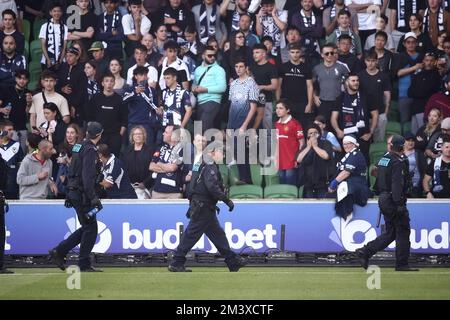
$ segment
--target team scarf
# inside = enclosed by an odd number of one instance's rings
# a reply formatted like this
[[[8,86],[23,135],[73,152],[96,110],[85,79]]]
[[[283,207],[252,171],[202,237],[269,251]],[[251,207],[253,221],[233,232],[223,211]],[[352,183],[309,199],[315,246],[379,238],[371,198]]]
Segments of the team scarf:
[[[406,20],[409,15],[417,13],[417,0],[401,0],[398,4],[397,15],[397,21],[398,27],[404,27],[408,24]]]
[[[88,100],[91,100],[94,95],[100,92],[100,90],[99,86],[97,82],[93,80],[89,80],[88,78],[87,88]]]
[[[348,134],[357,133],[359,128],[365,128],[364,116],[364,112],[359,91],[357,94],[357,98],[353,99],[347,92],[344,92],[343,100],[342,105],[342,110],[344,122],[344,134]]]
[[[433,170],[433,192],[438,193],[442,191],[443,190],[443,186],[441,183],[441,174],[440,176],[441,171],[442,159],[442,155],[435,159]]]
[[[239,29],[240,14],[236,9],[233,13],[232,18],[232,22],[231,26],[232,28],[232,32],[234,32],[239,31],[240,27]]]
[[[444,11],[441,6],[439,9],[437,23],[438,21],[438,30],[440,31],[444,30]],[[429,16],[430,12],[428,7],[425,11],[423,21],[423,32],[426,33],[429,31]]]
[[[311,16],[309,19],[306,15],[304,10],[302,8],[300,12],[300,13],[303,20],[303,24],[306,28],[313,27],[316,25],[316,19],[315,15],[311,10]],[[309,20],[311,20],[311,23],[309,23]]]
[[[332,20],[336,17],[337,11],[337,9],[335,5],[334,4],[331,8],[330,15],[330,20]],[[343,9],[339,9],[339,11],[342,10],[349,11],[348,7],[346,6],[344,6]],[[417,0],[412,0],[415,1]]]
[[[107,12],[106,11],[103,15],[103,32],[106,32],[116,30],[119,28],[120,22],[120,15],[118,11],[114,11],[114,14],[113,12],[111,23],[108,22],[107,16],[108,16]]]
[[[60,20],[59,27],[60,32],[59,37],[59,43],[57,43],[57,37],[56,33],[57,25],[53,22],[53,18],[47,22],[46,35],[46,43],[48,55],[53,64],[58,62],[59,58],[61,54],[64,43],[64,36],[65,30],[64,25]]]
[[[199,36],[202,43],[205,44],[210,36],[215,36],[216,32],[215,28],[216,26],[217,12],[217,5],[214,3],[212,6],[212,10],[209,19],[208,18],[207,10],[206,5],[202,2],[200,9],[200,18],[199,16],[200,24],[200,32]]]
[[[273,17],[271,16],[266,15],[261,18],[261,23],[263,31],[263,36],[271,36],[274,42],[274,50],[279,47],[281,46],[281,38],[282,34],[280,29],[279,28],[276,24]]]
[[[169,113],[179,113],[183,118],[184,114],[184,108],[182,108],[182,100],[185,90],[181,88],[181,87],[178,83],[174,92],[168,88],[165,89],[163,93],[164,112],[163,121],[163,127],[169,124],[180,125],[182,123],[170,123],[170,120],[168,116]],[[173,100],[172,95],[175,99],[175,104]],[[174,122],[173,115],[172,117],[172,122]]]
[[[336,166],[339,171],[343,171],[345,168],[345,164],[347,160],[352,153],[359,150],[358,149],[356,146],[355,148],[354,148],[343,156],[340,161],[336,164]]]

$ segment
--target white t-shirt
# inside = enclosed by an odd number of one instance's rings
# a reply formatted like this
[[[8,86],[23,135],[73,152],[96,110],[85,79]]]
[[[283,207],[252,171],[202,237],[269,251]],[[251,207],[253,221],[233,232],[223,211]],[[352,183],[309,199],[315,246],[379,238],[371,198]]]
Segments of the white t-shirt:
[[[148,63],[147,62],[144,66],[149,69],[148,74],[148,82],[149,86],[153,86],[150,84],[158,82],[158,73],[156,69]],[[127,85],[131,86],[133,83],[133,71],[136,69],[137,65],[136,63],[135,65],[128,69],[127,74],[127,79],[126,81]]]
[[[359,30],[371,30],[376,29],[376,23],[377,13],[372,13],[358,12],[357,14],[358,16]],[[381,0],[345,0],[345,5],[348,6],[352,4],[360,4],[358,5],[370,4],[377,5],[381,6]]]
[[[186,64],[185,62],[178,58],[172,63],[169,65],[167,61],[167,56],[163,61],[159,80],[159,84],[162,91],[163,90],[167,87],[166,86],[163,74],[165,70],[171,67],[177,70],[177,71],[184,70],[186,73],[187,77],[187,81],[191,81],[189,69]]]
[[[133,18],[131,14],[127,14],[122,17],[122,23],[124,34],[125,35],[135,34],[135,24]],[[145,15],[141,14],[141,20],[140,31],[142,35],[148,34],[151,27],[151,22]]]
[[[44,101],[43,97],[42,92],[38,92],[40,93],[35,94],[32,99],[32,103],[29,112],[31,114],[37,114],[36,125],[38,126],[46,121],[43,110]],[[68,104],[67,100],[63,96],[58,93],[54,92],[53,94],[49,95],[45,95],[47,102],[51,102],[55,103],[62,117],[66,116],[70,116]]]
[[[61,29],[60,24],[55,24],[51,23],[50,30],[49,30],[52,34],[53,32],[53,28],[55,28],[55,43],[54,47],[56,51],[56,59],[59,59],[60,57],[61,52],[60,52],[59,48],[62,48],[63,44],[59,43],[61,42]],[[49,23],[49,22],[45,23],[41,27],[39,35],[39,39],[46,39],[47,37],[47,27]],[[64,31],[63,40],[66,41],[67,39],[68,33],[68,29],[66,25],[64,25]],[[42,64],[46,64],[45,56],[43,55],[42,54],[41,62]],[[47,49],[49,52],[51,45],[50,40],[47,44]]]

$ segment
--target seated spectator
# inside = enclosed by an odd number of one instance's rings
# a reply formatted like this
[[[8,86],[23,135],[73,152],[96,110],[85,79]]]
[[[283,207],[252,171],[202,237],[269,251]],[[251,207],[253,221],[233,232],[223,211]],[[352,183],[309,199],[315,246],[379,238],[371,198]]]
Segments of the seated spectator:
[[[277,101],[275,111],[279,119],[274,126],[277,131],[278,155],[278,174],[280,183],[283,184],[297,185],[297,180],[298,174],[297,170],[296,155],[303,147],[305,144],[303,129],[299,122],[290,115],[290,107],[286,100]]]
[[[2,44],[2,49],[0,55],[0,87],[10,86],[15,84],[15,74],[18,70],[22,70],[27,69],[27,64],[26,60],[24,56],[19,54],[16,50],[16,43],[15,38],[9,35],[4,37]]]
[[[50,159],[56,152],[51,142],[47,140],[42,140],[38,146],[38,151],[27,155],[23,160],[17,174],[17,182],[19,186],[19,196],[20,200],[46,199],[48,195],[48,190],[49,188],[54,195],[57,195],[57,189],[56,185],[51,178],[52,168],[52,162]]]
[[[416,51],[423,54],[427,52],[431,52],[434,47],[428,33],[423,32],[422,22],[422,18],[420,14],[411,14],[409,20],[410,32],[415,33],[417,41],[416,46]],[[397,52],[401,53],[406,51],[405,44],[404,46],[405,35],[400,38],[400,40],[397,48]]]
[[[105,73],[108,71],[109,65],[109,57],[105,55],[105,48],[102,42],[98,41],[95,41],[92,45],[88,51],[92,54],[92,58],[96,63],[98,71],[97,72],[99,77],[100,77]]]
[[[432,95],[427,102],[425,106],[424,114],[424,118],[428,117],[430,110],[435,108],[439,109],[441,114],[441,118],[450,117],[450,75],[446,75],[444,78],[444,85],[442,89],[438,92]]]
[[[64,24],[62,19],[63,13],[61,5],[58,3],[54,3],[49,9],[49,13],[51,17],[50,21],[43,24],[40,29],[39,38],[41,42],[42,53],[41,64],[43,70],[50,69],[56,72],[60,65],[64,62],[64,58],[66,53],[68,33],[68,27]]]
[[[319,115],[315,118],[314,122],[320,129],[320,137],[322,140],[326,140],[330,142],[334,153],[338,153],[342,152],[342,148],[338,140],[334,134],[333,132],[329,131],[326,130],[326,120],[324,116],[323,115]]]
[[[350,25],[351,17],[351,13],[347,10],[342,10],[338,12],[338,26],[331,34],[327,36],[326,41],[327,42],[338,44],[338,39],[340,42],[343,38],[340,37],[343,35],[348,35],[350,38],[350,47],[349,52],[355,55],[360,58],[362,54],[362,50],[361,41],[357,33],[353,33],[352,29]]]
[[[113,87],[114,92],[121,96],[123,96],[125,92],[126,85],[126,81],[121,75],[122,69],[122,65],[118,59],[112,58],[109,64],[109,72],[113,75],[115,79],[114,84],[114,89]]]
[[[129,178],[139,200],[140,199],[150,199],[150,194],[149,190],[152,186],[153,182],[149,168],[154,150],[148,145],[146,143],[147,138],[145,128],[141,126],[136,126],[131,129],[129,137],[130,144],[126,150],[122,154],[121,159],[123,163],[123,167],[128,173]]]
[[[19,55],[23,55],[24,53],[25,40],[24,36],[20,31],[16,29],[16,13],[10,9],[6,9],[1,13],[2,17],[3,28],[0,32],[0,43],[3,43],[4,38],[8,35],[14,37],[17,46],[16,50]]]
[[[107,44],[106,50],[106,54],[110,59],[115,58],[121,60],[123,59],[122,42],[125,38],[122,23],[122,16],[118,10],[119,3],[123,1],[115,0],[102,0],[105,10],[102,14],[98,16],[97,32],[96,39]]]
[[[450,198],[450,137],[448,136],[443,139],[442,146],[442,154],[438,157],[433,160],[428,167],[425,175],[423,181],[423,189],[428,199],[439,198]]]
[[[159,149],[153,154],[153,158],[150,164],[150,169],[153,173],[151,174],[155,181],[152,191],[152,199],[181,199],[183,196],[183,188],[184,178],[183,167],[181,162],[182,158],[182,149],[177,147],[180,140],[179,132],[180,127],[178,126],[169,125],[165,129],[163,136],[163,143]]]
[[[435,132],[429,141],[425,151],[426,156],[428,156],[431,160],[435,159],[441,155],[442,147],[442,146],[444,139],[450,135],[450,117],[447,117],[442,121],[441,126],[441,130]]]
[[[156,88],[158,80],[158,73],[156,68],[152,66],[146,61],[147,51],[146,47],[142,45],[137,45],[134,50],[134,57],[136,64],[130,67],[127,72],[127,76],[126,85],[131,86],[133,82],[133,76],[134,70],[138,67],[145,67],[148,71],[147,77],[148,79],[148,85],[152,88]]]
[[[296,159],[299,165],[300,175],[303,179],[302,183],[304,187],[303,192],[303,198],[315,198],[319,199],[326,198],[329,179],[334,176],[335,170],[333,166],[333,152],[331,142],[321,138],[321,130],[318,125],[312,124],[310,128],[307,131],[307,142],[305,147],[301,150]]]
[[[337,215],[346,220],[348,216],[352,216],[354,203],[360,206],[365,206],[370,195],[370,191],[367,182],[367,165],[363,155],[358,149],[359,145],[355,136],[350,135],[346,135],[343,140],[343,146],[346,153],[344,157],[337,163],[337,176],[329,183],[329,193],[337,191],[335,210]],[[344,186],[343,182],[346,182],[346,189]],[[343,190],[337,190],[340,186]]]
[[[365,46],[364,47],[364,51],[368,51],[369,50],[374,46],[375,46],[375,39],[377,32],[381,31],[386,32],[386,27],[388,24],[388,18],[386,15],[382,14],[380,16],[376,18],[376,33],[370,35],[366,40]],[[384,48],[392,52],[395,52],[396,47],[395,49],[394,41],[390,33],[387,33],[387,40],[385,45]]]
[[[409,173],[411,178],[411,182],[412,186],[408,193],[410,197],[417,198],[422,197],[422,191],[421,193],[422,188],[421,184],[423,175],[421,173],[420,169],[419,156],[419,152],[415,148],[415,137],[412,133],[408,132],[404,134],[405,141],[404,150],[404,154],[408,159],[409,169]]]
[[[19,190],[18,186],[16,182],[19,165],[22,160],[24,156],[20,143],[12,139],[14,132],[14,125],[11,121],[7,120],[0,121],[0,154],[2,159],[6,162],[7,168],[7,176],[6,187],[3,191],[6,198],[9,199],[18,199],[19,194]]]
[[[113,154],[110,151],[106,144],[101,144],[97,147],[100,160],[102,163],[102,173],[104,177],[103,181],[99,183],[104,189],[108,199],[137,199],[137,196],[132,186],[127,172],[123,169],[123,165],[121,160]]]

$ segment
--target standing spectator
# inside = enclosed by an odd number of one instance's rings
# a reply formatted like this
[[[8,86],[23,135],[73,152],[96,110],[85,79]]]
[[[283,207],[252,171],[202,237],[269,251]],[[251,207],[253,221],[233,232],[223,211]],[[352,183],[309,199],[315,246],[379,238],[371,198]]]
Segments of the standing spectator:
[[[164,76],[166,87],[162,92],[163,119],[162,123],[163,127],[170,125],[176,125],[185,128],[189,121],[192,114],[192,110],[189,93],[180,86],[177,82],[177,76],[178,72],[173,68],[169,68],[164,71]]]
[[[351,21],[350,23],[353,34],[358,34],[358,26],[359,28],[357,12],[348,8],[345,4],[345,0],[335,0],[333,4],[325,9],[323,12],[323,26],[325,27],[325,31],[327,36],[331,34],[338,26],[338,13],[342,10],[348,10],[351,15]]]
[[[371,34],[366,40],[365,47],[364,45],[364,50],[367,51],[375,45],[375,38],[376,34],[380,31],[386,32],[386,28],[388,24],[388,17],[383,14],[380,15],[380,16],[376,18],[376,32],[375,34]],[[388,34],[387,35],[387,41],[385,45],[385,49],[394,52],[396,48],[394,44],[394,41],[390,33]]]
[[[412,32],[416,35],[417,39],[417,44],[416,51],[422,53],[430,52],[434,50],[434,46],[432,42],[428,33],[423,32],[422,20],[422,16],[418,14],[412,14],[408,20],[409,22],[410,32]],[[405,51],[405,46],[403,45],[404,37],[403,35],[400,39],[397,49],[398,52],[400,53]]]
[[[97,76],[100,77],[105,73],[108,71],[109,65],[109,57],[105,56],[105,48],[102,42],[100,41],[95,41],[92,45],[90,49],[88,51],[92,56],[92,60],[96,63],[97,69]]]
[[[148,81],[148,85],[153,88],[155,88],[158,80],[158,73],[155,67],[152,66],[146,61],[147,51],[146,47],[142,45],[138,45],[134,50],[134,57],[136,64],[129,68],[127,72],[127,86],[131,86],[133,82],[133,74],[135,69],[140,66],[148,69],[148,76],[147,74]]]
[[[97,34],[96,39],[104,42],[107,44],[106,51],[106,55],[110,58],[116,58],[122,61],[123,57],[122,46],[122,41],[125,40],[123,27],[121,22],[123,18],[118,10],[120,0],[102,0],[105,8],[105,10],[102,14],[98,16],[97,30]]]
[[[19,196],[21,200],[46,199],[48,195],[48,189],[50,189],[53,194],[57,195],[57,190],[56,185],[51,178],[52,168],[52,162],[50,159],[56,152],[51,142],[47,140],[42,140],[38,146],[38,151],[27,155],[23,160],[17,174],[17,182],[19,186]]]
[[[428,0],[428,7],[425,11],[423,15],[423,32],[429,34],[431,39],[434,46],[436,46],[438,42],[438,32],[443,30],[450,31],[450,12],[446,11],[442,6],[442,0]]]
[[[84,70],[84,64],[80,60],[81,55],[79,50],[74,45],[66,51],[66,60],[60,67],[57,74],[58,76],[57,89],[64,97],[66,99],[70,109],[70,114],[73,119],[79,126],[83,127],[83,121],[85,120],[84,105],[85,92],[86,88],[82,84],[87,82],[86,76]],[[65,115],[61,112],[63,116]]]
[[[160,9],[156,15],[157,23],[155,24],[160,25],[162,24],[166,25],[167,30],[168,34],[168,38],[178,43],[185,39],[184,35],[184,31],[188,25],[195,28],[195,22],[194,17],[191,11],[179,0],[168,0],[168,4]]]
[[[226,76],[225,71],[216,61],[217,52],[212,46],[207,46],[203,53],[203,63],[195,69],[194,82],[192,88],[192,92],[197,95],[197,119],[201,121],[202,125],[202,132],[203,132],[214,127],[214,122],[216,118],[220,113],[222,97],[226,89]]]
[[[52,102],[55,103],[65,123],[70,123],[70,116],[68,104],[66,99],[55,91],[56,79],[56,75],[52,72],[46,69],[41,75],[41,80],[42,91],[35,94],[32,98],[32,102],[31,107],[29,111],[30,115],[30,125],[34,133],[40,134],[36,127],[45,121],[44,113],[43,108],[44,103]]]
[[[273,103],[275,91],[278,87],[278,75],[276,67],[268,62],[266,58],[267,50],[263,44],[256,44],[253,49],[253,56],[255,63],[251,67],[251,71],[259,88],[259,102],[260,106],[257,111],[257,115],[254,128],[259,128],[262,119],[262,128],[269,130],[273,128],[273,119],[274,107]]]
[[[225,19],[225,24],[227,28],[228,34],[231,34],[239,30],[239,23],[241,15],[248,14],[249,4],[249,0],[235,0],[235,6],[234,10],[228,10],[229,5],[232,0],[223,0],[220,6],[220,14],[223,19]]]
[[[81,85],[83,89],[84,100],[83,101],[84,105],[82,106],[84,109],[84,119],[82,119],[87,121],[90,109],[90,102],[93,97],[100,92],[101,88],[98,73],[98,68],[96,62],[92,60],[89,61],[84,64],[84,72],[86,76],[86,80]]]
[[[155,47],[158,53],[162,55],[164,55],[164,45],[167,41],[167,28],[163,23],[156,28],[155,35]]]
[[[329,183],[329,192],[335,192],[344,181],[347,183],[347,192],[343,195],[338,190],[335,208],[336,214],[346,220],[348,216],[352,216],[354,203],[360,206],[365,206],[370,195],[370,191],[367,184],[367,165],[363,155],[358,149],[359,145],[355,137],[351,135],[346,135],[343,140],[343,146],[346,153],[337,165],[337,176]],[[340,196],[344,197],[339,200]]]
[[[173,41],[169,41],[164,44],[165,56],[161,65],[158,69],[159,85],[162,91],[165,87],[165,83],[163,74],[166,69],[170,67],[175,68],[178,72],[177,81],[185,90],[189,90],[190,73],[187,66],[178,56],[180,49],[179,45]]]
[[[4,88],[4,90],[0,91],[0,117],[3,119],[7,119],[14,124],[16,140],[20,142],[21,147],[24,153],[26,153],[26,141],[28,132],[27,128],[28,118],[28,109],[30,108],[32,101],[32,96],[30,92],[27,88],[27,86],[29,79],[29,72],[25,70],[18,70],[15,75],[15,85]]]
[[[405,123],[411,121],[411,112],[413,99],[408,97],[408,90],[411,84],[413,74],[418,72],[423,68],[422,55],[416,51],[417,37],[413,32],[408,32],[405,37],[403,42],[406,48],[405,52],[399,54],[396,68],[398,79],[398,107],[400,114],[400,121],[402,125],[402,133],[403,131],[403,127]]]
[[[23,55],[24,53],[25,39],[23,33],[22,33],[16,29],[16,13],[10,9],[5,9],[1,14],[2,16],[3,30],[0,31],[0,43],[3,43],[4,38],[9,35],[15,39],[16,45],[16,50],[19,55]]]
[[[53,143],[54,146],[58,146],[63,142],[65,135],[67,125],[62,121],[59,112],[58,108],[56,104],[52,102],[48,102],[43,104],[43,110],[45,121],[39,124],[38,129],[42,138],[46,139]]]
[[[301,38],[300,33],[300,32],[296,27],[289,25],[288,26],[286,30],[286,42],[287,42],[285,47],[280,49],[279,60],[281,63],[285,63],[289,61],[290,60],[289,51],[289,45],[292,43],[300,43]],[[303,47],[301,51],[304,51]]]
[[[347,34],[343,34],[339,36],[337,41],[338,47],[338,61],[346,66],[351,72],[356,73],[364,69],[363,63],[361,61],[355,54],[351,52],[352,44],[352,37]]]
[[[6,87],[4,86],[14,85],[15,81],[15,73],[19,70],[27,69],[27,63],[25,58],[23,55],[19,55],[16,50],[16,44],[15,40],[13,36],[8,35],[4,37],[2,44],[2,51],[0,54],[0,87]]]
[[[429,97],[438,91],[441,83],[441,78],[435,66],[436,62],[435,54],[430,52],[425,54],[423,61],[423,69],[419,72],[412,75],[411,84],[408,90],[408,97],[413,98],[411,113],[412,117],[411,130],[414,135],[417,131],[424,123],[424,113],[425,105]]]
[[[448,118],[443,119],[441,125],[441,130],[435,132],[431,138],[430,139],[426,148],[425,153],[431,160],[435,159],[441,155],[442,153],[442,147],[444,139],[446,139],[450,134],[450,117],[446,117]]]
[[[227,31],[225,26],[221,19],[220,12],[220,8],[215,0],[204,0],[199,4],[195,5],[192,9],[195,21],[195,26],[200,39],[201,43],[205,45],[208,39],[213,36],[221,43],[223,43],[227,37]]]
[[[238,77],[235,70],[235,64],[237,60],[246,59],[246,65],[251,64],[252,60],[253,62],[252,55],[252,51],[245,43],[245,34],[241,30],[236,32],[232,33],[230,41],[230,48],[225,51],[224,58],[225,70],[227,73],[227,78],[233,80]]]
[[[420,128],[418,130],[416,134],[415,148],[418,150],[419,158],[419,163],[421,172],[425,172],[427,167],[431,161],[431,160],[425,153],[430,140],[435,133],[440,133],[441,131],[440,124],[442,119],[441,112],[438,108],[434,108],[430,110],[427,116],[427,123]]]
[[[129,9],[129,13],[122,17],[122,25],[124,34],[126,38],[125,45],[125,52],[127,56],[131,56],[136,48],[140,43],[143,36],[149,32],[152,25],[151,21],[142,13],[142,0],[128,0]]]
[[[360,37],[357,33],[353,33],[350,23],[351,19],[351,15],[349,11],[345,10],[338,11],[338,25],[336,29],[326,38],[326,42],[330,43],[334,43],[336,44],[342,40],[342,35],[347,35],[351,38],[349,39],[351,43],[349,52],[356,55],[356,56],[361,57],[362,53],[362,49]]]
[[[122,138],[126,133],[128,113],[127,106],[123,104],[121,96],[114,92],[114,87],[115,77],[110,73],[106,73],[101,77],[103,91],[93,96],[89,103],[89,121],[99,122],[104,129],[100,143],[107,144],[109,150],[118,157],[120,153]]]
[[[360,89],[362,94],[366,96],[369,109],[378,109],[378,120],[377,125],[373,134],[373,140],[376,142],[383,142],[385,139],[385,134],[387,123],[387,114],[388,116],[391,100],[391,81],[389,75],[378,70],[377,65],[378,61],[376,53],[372,51],[365,56],[366,69],[357,74],[360,80]]]
[[[376,18],[380,12],[382,1],[380,0],[345,0],[345,4],[351,9],[357,11],[359,28],[359,35],[361,39],[361,43],[363,47],[368,36],[376,32]]]
[[[236,60],[235,68],[238,78],[231,83],[229,91],[229,97],[230,105],[227,128],[236,131],[234,136],[245,134],[247,129],[252,126],[252,122],[255,115],[259,98],[259,87],[253,78],[248,75],[248,66],[246,60]],[[245,183],[251,183],[250,168],[247,162],[244,164],[237,164],[240,180]],[[235,157],[237,160],[237,144],[235,138]],[[246,146],[246,155],[248,150]]]
[[[148,77],[147,79],[148,69],[142,66],[137,66],[133,72],[133,86],[128,87],[124,95],[123,100],[128,106],[128,131],[129,133],[134,126],[140,125],[144,127],[147,133],[147,143],[152,149],[157,140],[157,135],[160,125],[160,119],[156,112],[158,109],[158,102],[156,96],[156,91],[152,88],[148,86]]]
[[[444,85],[442,88],[442,90],[432,95],[429,99],[425,106],[424,114],[424,118],[427,117],[431,109],[435,108],[439,109],[442,116],[442,118],[450,117],[450,75],[446,75],[444,79]]]
[[[12,0],[4,0],[0,2],[0,13],[7,10],[12,10],[17,16],[18,12],[17,5],[16,6],[16,1]],[[0,21],[0,27],[4,26],[3,25],[3,21]]]
[[[415,14],[419,14],[423,16],[424,11],[427,7],[426,0],[414,0],[410,1],[400,0],[390,0],[389,3],[390,15],[389,24],[391,32],[395,47],[400,43],[400,38],[411,30],[408,27],[408,21],[410,16]]]
[[[448,136],[443,139],[442,144],[442,154],[434,159],[427,168],[423,181],[423,189],[428,199],[439,198],[450,198],[450,137]]]
[[[23,158],[24,154],[22,150],[18,141],[13,140],[14,129],[14,125],[11,121],[7,120],[2,120],[0,123],[0,155],[2,159],[6,162],[7,167],[7,171],[6,188],[3,189],[4,196],[8,199],[18,199],[19,194],[19,190],[18,186],[16,182],[19,165]]]
[[[258,36],[262,37],[266,36],[270,36],[274,42],[274,46],[271,52],[272,55],[277,56],[280,49],[286,47],[285,38],[285,31],[287,27],[287,23],[288,15],[287,11],[283,10],[278,10],[275,5],[275,0],[261,0],[261,8],[259,12],[256,17],[256,32]]]
[[[253,32],[251,28],[252,26],[252,21],[251,17],[247,14],[243,14],[240,16],[239,25],[239,30],[243,32],[245,36],[245,43],[249,48],[253,48],[256,44],[260,43],[260,40],[258,36]]]
[[[336,106],[332,113],[331,120],[332,125],[339,139],[343,139],[345,135],[354,135],[358,140],[358,146],[366,159],[366,163],[370,163],[369,156],[369,149],[372,137],[378,122],[378,109],[372,105],[370,109],[367,101],[367,97],[360,93],[360,84],[358,75],[354,74],[350,74],[345,83],[345,91],[342,93],[341,98],[336,104]]]
[[[320,129],[320,136],[322,140],[326,140],[330,142],[332,146],[334,152],[338,153],[342,152],[342,148],[338,140],[335,135],[331,131],[327,131],[326,128],[326,120],[324,116],[323,115],[319,115],[315,118],[314,122]]]
[[[278,72],[279,78],[279,83],[277,93],[277,99],[289,99],[290,103],[291,103],[290,114],[305,127],[312,123],[313,119],[313,88],[312,73],[309,67],[304,62],[302,49],[299,43],[293,43],[289,45],[290,61],[281,65]]]
[[[49,11],[51,18],[50,20],[41,26],[39,37],[43,54],[41,60],[42,70],[51,69],[55,72],[63,62],[65,55],[67,46],[68,30],[67,26],[61,20],[63,14],[62,9],[60,4],[56,3],[51,6]]]
[[[131,131],[129,136],[130,144],[126,150],[122,154],[121,159],[123,163],[123,167],[128,173],[132,185],[137,195],[138,199],[150,199],[150,194],[148,190],[152,187],[153,180],[149,168],[154,150],[151,149],[146,143],[147,138],[145,129],[141,126],[135,126]]]
[[[78,7],[78,11],[81,16],[80,18],[80,25],[78,26],[69,19],[67,22],[68,25],[73,25],[69,29],[68,40],[72,41],[77,40],[81,40],[82,45],[85,49],[90,48],[95,38],[95,31],[97,24],[97,17],[94,13],[89,10],[89,0],[76,0],[76,4]]]
[[[126,86],[126,80],[121,76],[122,68],[121,62],[118,59],[112,58],[109,64],[109,72],[113,75],[115,79],[114,84],[114,92],[121,96],[124,94]]]
[[[394,76],[392,70],[393,69],[394,55],[391,51],[386,49],[386,45],[388,38],[387,33],[383,31],[379,31],[375,33],[375,41],[374,46],[369,51],[373,51],[377,54],[378,62],[378,68],[381,72],[385,72],[390,75],[391,80]]]
[[[341,88],[343,80],[349,72],[348,68],[341,63],[337,63],[337,49],[335,44],[328,43],[322,49],[323,64],[322,63],[314,67],[313,72],[313,80],[315,83],[315,87],[314,100],[319,114],[323,115],[327,121],[327,127],[331,128],[330,123],[331,113],[336,104],[336,101],[342,92]]]
[[[182,192],[184,179],[183,174],[183,168],[181,160],[183,156],[182,149],[178,147],[180,141],[179,137],[180,126],[167,125],[163,135],[163,143],[159,149],[153,154],[153,158],[150,164],[150,170],[153,171],[153,175],[155,182],[152,192],[152,199],[181,199],[183,196]]]
[[[163,54],[159,53],[156,47],[154,36],[150,33],[144,35],[141,41],[141,44],[145,46],[147,48],[146,59],[150,66],[157,68],[160,64],[162,62]],[[130,61],[129,65],[134,65],[135,61],[133,56],[129,61],[133,60],[132,64]]]
[[[100,184],[104,189],[108,199],[137,199],[137,196],[132,186],[127,172],[123,169],[123,165],[121,160],[113,154],[111,152],[106,144],[100,144],[98,147],[99,158],[102,163],[102,171],[104,178]]]
[[[415,136],[409,132],[404,135],[405,141],[404,150],[403,154],[408,158],[409,169],[409,173],[411,180],[411,184],[409,192],[409,196],[414,198],[418,198],[422,196],[422,191],[421,193],[422,188],[421,184],[423,175],[420,169],[420,163],[419,152],[415,148]]]
[[[277,131],[278,156],[278,175],[281,184],[288,184],[296,186],[298,174],[297,171],[296,156],[300,149],[304,146],[305,142],[302,125],[290,115],[290,107],[286,100],[281,100],[276,103],[276,114],[279,119],[274,126]]]
[[[333,159],[333,150],[330,142],[322,138],[321,134],[321,130],[318,125],[312,124],[310,128],[307,131],[307,142],[298,155],[296,160],[299,164],[301,174],[304,178],[303,185],[303,198],[314,198],[321,199],[326,198],[328,182],[330,177],[334,176]]]

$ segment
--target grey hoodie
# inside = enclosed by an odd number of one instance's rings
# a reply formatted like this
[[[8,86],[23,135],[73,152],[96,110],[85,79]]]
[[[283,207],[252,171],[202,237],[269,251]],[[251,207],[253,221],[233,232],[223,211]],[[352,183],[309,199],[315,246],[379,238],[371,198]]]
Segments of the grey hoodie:
[[[21,200],[42,199],[46,199],[48,194],[48,190],[49,180],[52,174],[52,162],[49,158],[43,165],[35,158],[33,154],[28,154],[23,160],[18,171],[17,176],[17,182],[19,186],[19,196]],[[39,181],[37,174],[43,171],[47,171],[49,173],[47,178]]]

